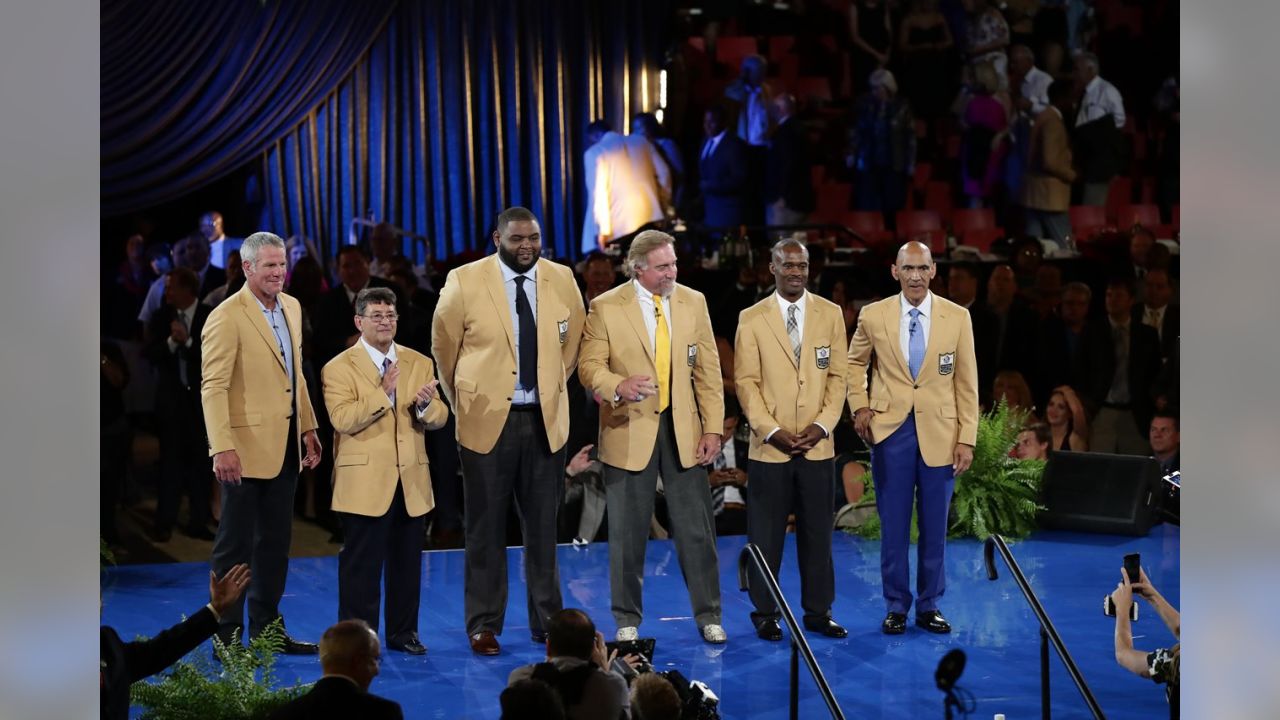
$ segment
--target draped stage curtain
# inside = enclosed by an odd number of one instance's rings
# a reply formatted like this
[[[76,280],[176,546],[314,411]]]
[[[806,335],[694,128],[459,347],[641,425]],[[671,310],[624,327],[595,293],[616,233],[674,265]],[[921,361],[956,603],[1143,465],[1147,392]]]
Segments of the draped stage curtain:
[[[380,33],[397,7],[395,0],[290,2],[282,0],[220,0],[211,3],[192,0],[104,0],[101,4],[100,126],[101,130],[101,211],[107,217],[146,209],[187,194],[244,166],[297,124],[348,75]]]
[[[503,207],[523,204],[539,216],[549,252],[572,257],[586,207],[581,167],[585,124],[601,116],[623,131],[633,114],[657,107],[657,75],[671,20],[671,0],[421,0],[365,0],[361,2],[264,0],[187,1],[105,0],[102,4],[102,210],[104,217],[144,210],[187,194],[253,162],[260,164],[263,198],[261,229],[312,237],[328,258],[347,237],[352,218],[372,216],[430,238],[435,258],[487,245],[488,226]]]
[[[353,217],[373,217],[429,238],[434,258],[488,246],[493,217],[504,207],[523,204],[540,218],[546,249],[561,257],[574,256],[585,210],[585,189],[581,178],[585,125],[603,116],[621,131],[634,113],[657,107],[657,73],[671,16],[668,3],[643,1],[493,0],[485,2],[405,2],[354,71],[300,123],[263,154],[266,200],[263,223],[283,235],[301,233],[316,240],[328,258],[347,237]],[[406,243],[405,254],[422,261],[421,250]]]

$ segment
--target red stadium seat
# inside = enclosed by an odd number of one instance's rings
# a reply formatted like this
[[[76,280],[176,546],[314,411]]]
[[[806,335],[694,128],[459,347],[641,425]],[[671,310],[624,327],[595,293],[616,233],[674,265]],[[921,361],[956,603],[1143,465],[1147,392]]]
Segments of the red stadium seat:
[[[888,243],[892,241],[894,235],[885,228],[883,214],[878,211],[846,211],[841,219],[843,224],[864,238],[869,245]]]
[[[832,101],[832,94],[829,80],[825,77],[801,76],[796,79],[794,94],[801,104],[806,104],[815,101],[826,103]]]
[[[1097,231],[1106,228],[1108,224],[1104,208],[1096,206],[1082,205],[1074,205],[1069,208],[1069,217],[1073,235],[1075,235],[1078,242],[1087,242]]]
[[[687,44],[700,52],[705,52],[705,42],[704,38],[700,36],[690,37],[685,40]]]
[[[772,36],[768,38],[768,57],[771,64],[781,62],[783,58],[791,55],[795,41],[795,37],[790,35]]]
[[[897,234],[900,239],[906,239],[915,234],[931,231],[943,231],[943,223],[939,213],[933,210],[927,209],[923,210],[900,210],[896,216]]]
[[[1171,210],[1172,228],[1175,232],[1180,232],[1180,205],[1174,205]]]
[[[960,235],[966,231],[977,230],[998,229],[993,209],[988,208],[978,209],[957,209],[953,211],[951,218],[951,227],[956,235]]]
[[[716,43],[716,61],[724,64],[735,70],[739,69],[742,59],[750,55],[758,54],[758,42],[754,36],[746,36],[742,37],[719,37]]]
[[[951,185],[947,182],[930,180],[925,184],[924,195],[924,209],[936,212],[944,224],[950,221],[953,209],[952,199],[953,195]]]
[[[1105,207],[1107,220],[1115,222],[1119,208],[1124,206],[1131,205],[1133,201],[1133,184],[1131,179],[1127,177],[1116,177],[1111,181]]]
[[[1128,230],[1136,224],[1140,224],[1154,231],[1161,225],[1158,207],[1153,204],[1136,204],[1121,207],[1117,210],[1116,221],[1117,227],[1123,230]]]
[[[820,164],[816,164],[811,166],[810,170],[811,174],[811,181],[814,187],[816,188],[824,184],[826,171],[824,166]]]
[[[1003,228],[993,227],[977,228],[967,230],[962,233],[957,230],[959,234],[959,244],[975,248],[985,253],[990,252],[992,246],[996,241],[1004,238],[1005,234]]]
[[[815,188],[816,196],[816,205],[815,218],[824,222],[840,222],[842,218],[849,209],[852,190],[852,185],[848,183],[827,183]]]

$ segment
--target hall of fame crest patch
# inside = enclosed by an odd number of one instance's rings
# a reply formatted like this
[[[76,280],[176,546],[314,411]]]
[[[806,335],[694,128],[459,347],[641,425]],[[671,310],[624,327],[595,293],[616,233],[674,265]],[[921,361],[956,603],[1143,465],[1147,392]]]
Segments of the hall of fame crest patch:
[[[953,351],[949,353],[941,353],[938,360],[939,374],[944,376],[952,374],[954,370],[955,352]]]
[[[824,370],[828,368],[830,363],[830,346],[823,346],[821,347],[815,347],[815,357],[816,367],[821,370]]]

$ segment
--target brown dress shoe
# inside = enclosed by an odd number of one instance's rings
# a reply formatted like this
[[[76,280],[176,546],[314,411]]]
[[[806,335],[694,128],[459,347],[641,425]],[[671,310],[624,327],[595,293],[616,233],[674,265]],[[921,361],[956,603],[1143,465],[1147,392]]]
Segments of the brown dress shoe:
[[[474,634],[469,637],[470,645],[473,652],[479,655],[490,656],[494,656],[500,654],[500,646],[493,632],[485,630]]]

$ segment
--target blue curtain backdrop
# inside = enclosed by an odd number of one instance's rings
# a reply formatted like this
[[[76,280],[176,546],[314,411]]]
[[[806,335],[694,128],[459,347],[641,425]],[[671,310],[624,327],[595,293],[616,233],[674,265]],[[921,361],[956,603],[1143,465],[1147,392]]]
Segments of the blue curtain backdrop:
[[[393,0],[287,2],[271,0],[162,0],[104,0],[101,4],[100,126],[101,130],[101,208],[103,216],[114,216],[146,209],[186,195],[244,166],[297,124],[346,77],[382,31],[398,4]]]
[[[657,75],[670,17],[668,3],[633,0],[612,2],[491,0],[483,2],[405,2],[352,73],[299,124],[264,152],[265,225],[283,234],[301,233],[318,241],[327,256],[348,237],[353,217],[374,217],[430,238],[435,258],[488,246],[492,220],[507,205],[524,205],[540,217],[545,245],[562,258],[574,255],[586,204],[581,168],[585,124],[602,115],[620,130],[634,113],[657,107]],[[405,253],[424,259],[407,244]]]
[[[105,216],[142,210],[191,192],[254,161],[261,164],[264,207],[261,227],[283,235],[302,234],[315,239],[327,258],[345,241],[353,218],[373,216],[430,238],[435,258],[488,245],[486,235],[495,214],[508,205],[526,205],[541,218],[546,245],[558,256],[573,256],[585,207],[581,168],[584,127],[601,116],[621,130],[638,111],[657,108],[658,73],[671,19],[670,0],[534,0],[306,2],[279,0],[232,0],[216,3],[109,0],[102,3],[102,203]]]

